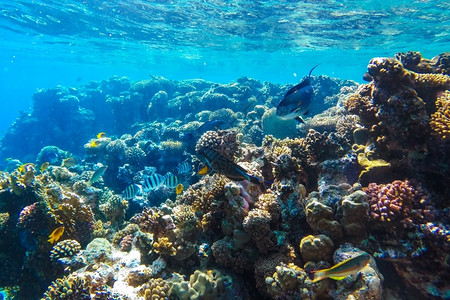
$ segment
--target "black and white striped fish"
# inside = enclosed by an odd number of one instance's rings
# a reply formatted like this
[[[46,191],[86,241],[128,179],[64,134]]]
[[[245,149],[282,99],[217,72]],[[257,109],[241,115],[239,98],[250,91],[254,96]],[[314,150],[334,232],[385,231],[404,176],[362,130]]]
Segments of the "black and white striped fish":
[[[178,184],[178,180],[177,176],[171,173],[172,172],[167,172],[164,177],[165,177],[164,185],[169,188],[176,188],[176,187]]]
[[[152,173],[151,175],[146,178],[145,179],[142,183],[143,184],[144,192],[147,192],[158,189],[160,187],[164,184],[165,177],[157,173]]]
[[[141,186],[137,184],[132,184],[128,186],[127,186],[123,192],[122,194],[125,199],[129,200],[133,199],[137,196],[143,195],[142,194],[142,186]]]
[[[191,172],[192,170],[192,166],[188,161],[184,161],[184,162],[178,164],[177,168],[178,172],[178,174],[187,174]]]

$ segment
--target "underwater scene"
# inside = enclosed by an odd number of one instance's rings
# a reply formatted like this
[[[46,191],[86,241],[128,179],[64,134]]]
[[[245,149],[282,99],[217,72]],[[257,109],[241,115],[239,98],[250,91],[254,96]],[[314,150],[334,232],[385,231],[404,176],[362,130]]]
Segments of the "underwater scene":
[[[314,300],[395,300],[450,299],[450,4],[446,1],[414,0],[410,1],[316,0],[253,1],[201,0],[186,1],[100,0],[69,1],[5,0],[0,2],[0,299],[160,299],[183,300],[243,299]]]

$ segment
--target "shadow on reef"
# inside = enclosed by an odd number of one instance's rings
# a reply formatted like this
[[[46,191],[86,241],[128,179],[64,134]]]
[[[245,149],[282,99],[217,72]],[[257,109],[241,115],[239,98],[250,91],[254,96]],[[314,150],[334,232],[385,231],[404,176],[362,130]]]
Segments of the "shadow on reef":
[[[3,139],[1,155],[9,158],[5,172],[0,172],[0,230],[5,237],[0,242],[2,292],[21,298],[67,299],[424,299],[448,298],[450,237],[448,200],[450,124],[450,85],[448,53],[426,61],[418,52],[397,53],[395,58],[373,58],[364,78],[370,82],[360,85],[323,76],[312,77],[316,100],[316,114],[301,125],[276,118],[273,107],[290,87],[243,78],[227,85],[195,80],[177,82],[158,77],[132,84],[125,78],[115,78],[76,89],[59,87],[35,94],[33,113],[18,120]],[[211,149],[224,165],[213,163],[216,173],[197,175],[206,162],[200,149]],[[253,180],[233,181],[227,167],[251,175]],[[227,121],[228,127],[202,131],[201,126],[215,120]],[[342,262],[344,276],[333,275],[329,267]],[[365,257],[365,264],[350,269],[354,257]],[[29,137],[30,147],[21,147],[25,136]],[[72,123],[63,122],[62,111]],[[330,278],[316,278],[318,272]]]

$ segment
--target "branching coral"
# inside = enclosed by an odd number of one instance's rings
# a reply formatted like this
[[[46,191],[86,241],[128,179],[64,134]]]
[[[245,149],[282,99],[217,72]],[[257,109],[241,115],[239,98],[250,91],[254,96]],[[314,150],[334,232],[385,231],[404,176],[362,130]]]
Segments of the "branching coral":
[[[169,291],[172,285],[170,282],[161,278],[151,278],[148,283],[143,284],[139,291],[139,295],[141,295],[146,300],[161,300],[168,299],[169,297]]]
[[[50,259],[54,261],[56,261],[61,258],[66,257],[70,257],[78,253],[81,249],[81,247],[79,243],[75,240],[68,239],[70,240],[65,240],[57,243],[53,248],[50,253]]]
[[[59,278],[52,283],[44,294],[42,299],[48,300],[55,299],[82,300],[86,299],[87,300],[91,300],[90,293],[90,289],[86,281],[82,278],[76,275],[71,275],[64,278]]]
[[[196,147],[197,153],[201,149],[205,147],[211,148],[226,157],[234,161],[234,156],[238,153],[239,147],[237,140],[237,132],[232,130],[219,130],[217,131],[208,131],[203,134],[197,142]]]
[[[436,112],[432,114],[430,120],[430,124],[432,131],[433,135],[438,137],[444,141],[450,141],[450,90],[446,90],[442,96],[437,99],[436,104],[436,108],[437,108]]]
[[[166,237],[159,237],[158,240],[153,243],[153,248],[155,252],[161,255],[171,256],[175,256],[177,253],[177,251],[172,242]]]
[[[427,220],[433,220],[434,216],[434,208],[423,191],[407,180],[402,181],[398,180],[385,185],[372,183],[366,188],[362,189],[369,197],[369,215],[372,220],[379,224],[384,224],[384,227],[394,229],[396,225],[401,224],[405,227],[411,227],[418,224],[426,223]]]

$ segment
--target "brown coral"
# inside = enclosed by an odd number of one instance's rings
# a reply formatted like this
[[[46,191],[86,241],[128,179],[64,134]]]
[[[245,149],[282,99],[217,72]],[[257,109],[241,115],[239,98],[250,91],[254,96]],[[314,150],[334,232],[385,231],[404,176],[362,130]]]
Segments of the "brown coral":
[[[436,104],[437,111],[431,115],[430,121],[430,125],[432,130],[432,134],[438,137],[442,140],[446,141],[450,141],[450,90],[446,90],[442,96],[437,99]]]
[[[271,231],[270,226],[271,216],[269,212],[264,210],[258,209],[252,209],[245,218],[243,224],[244,229],[250,236],[255,243],[258,248],[262,253],[266,253],[275,249],[274,236]]]
[[[239,147],[237,140],[237,132],[232,130],[219,130],[217,131],[208,131],[204,133],[198,141],[196,145],[196,152],[203,148],[208,147],[216,151],[226,157],[234,161],[234,156],[238,153]]]
[[[54,261],[56,261],[61,258],[66,257],[70,257],[78,253],[81,249],[81,245],[75,240],[68,239],[57,243],[53,248],[50,253],[50,259]]]
[[[140,296],[144,297],[145,300],[159,300],[168,299],[169,297],[169,291],[172,285],[170,282],[161,278],[151,278],[148,283],[146,283],[140,288],[139,293]]]

